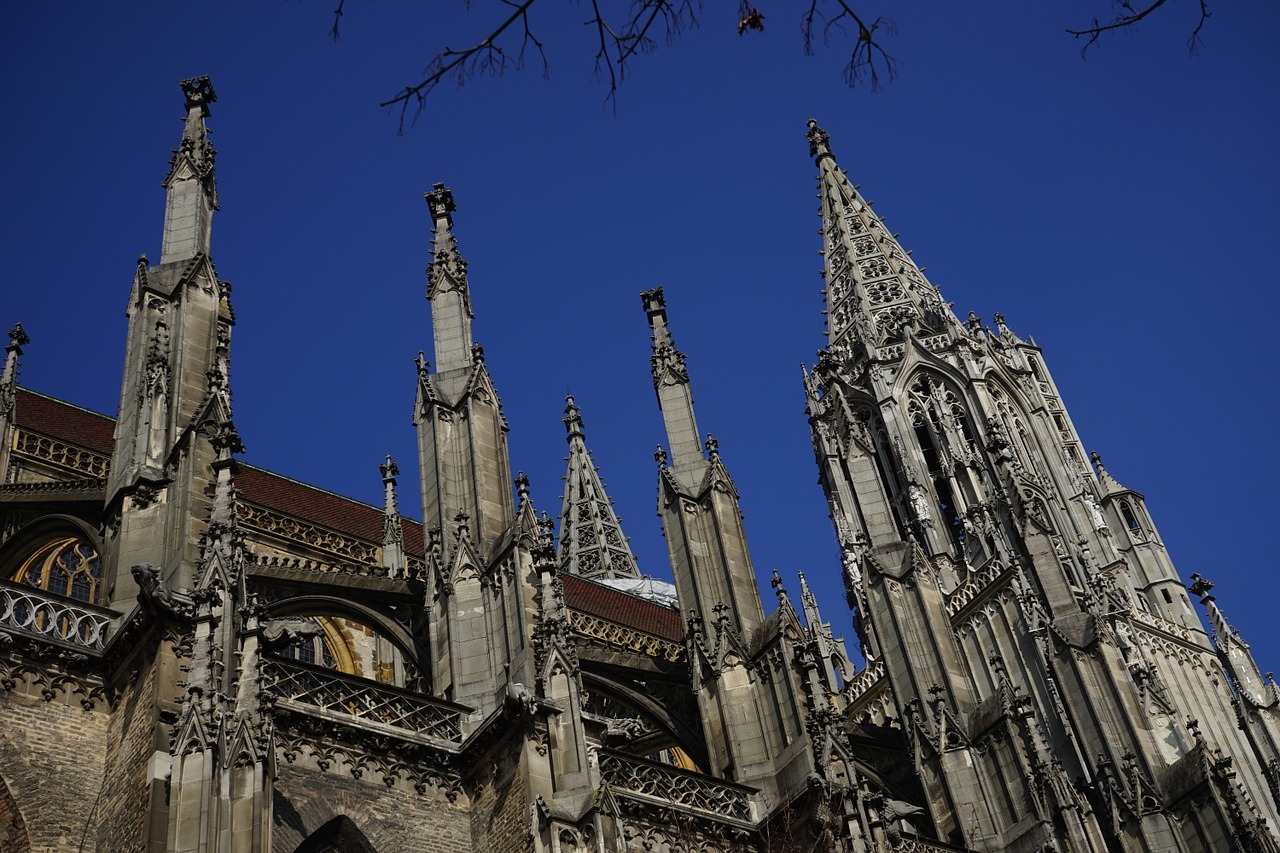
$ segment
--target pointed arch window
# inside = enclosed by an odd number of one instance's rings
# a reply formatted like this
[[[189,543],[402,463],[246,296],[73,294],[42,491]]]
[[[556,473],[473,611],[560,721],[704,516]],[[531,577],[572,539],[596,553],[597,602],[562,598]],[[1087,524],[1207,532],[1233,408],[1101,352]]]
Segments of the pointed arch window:
[[[1122,518],[1130,533],[1137,538],[1143,538],[1143,530],[1128,500],[1122,500],[1119,505]]]
[[[53,593],[89,603],[95,603],[98,597],[102,574],[100,557],[93,547],[79,537],[69,536],[50,541],[37,548],[22,564],[14,577],[14,581]]]
[[[946,534],[961,554],[965,547],[966,533],[959,514],[964,510],[958,504],[952,480],[952,467],[961,468],[958,457],[975,449],[976,445],[965,407],[952,389],[926,374],[920,374],[908,389],[908,412],[919,451],[924,461],[942,517],[942,524]]]

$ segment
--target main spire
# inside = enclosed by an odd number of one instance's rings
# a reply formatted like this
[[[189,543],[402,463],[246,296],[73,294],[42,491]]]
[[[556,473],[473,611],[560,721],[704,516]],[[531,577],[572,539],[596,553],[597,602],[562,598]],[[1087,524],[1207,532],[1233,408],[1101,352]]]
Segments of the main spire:
[[[467,277],[467,264],[458,251],[457,241],[452,232],[452,213],[457,209],[451,190],[442,183],[436,183],[425,196],[434,222],[432,259],[427,270],[428,282],[427,297],[432,303],[434,349],[437,373],[471,366],[473,358],[471,321],[473,317]]]
[[[838,166],[829,145],[829,135],[810,118],[807,133],[811,154],[819,168],[819,192],[824,239],[828,349],[834,353],[851,352],[856,342],[870,348],[902,340],[908,332],[923,337],[958,326],[958,322],[943,301],[937,288],[930,284],[867,202]]]
[[[216,184],[214,168],[215,150],[209,139],[205,119],[210,113],[209,105],[218,100],[208,76],[202,76],[181,81],[187,113],[182,139],[170,160],[170,169],[162,184],[167,193],[161,264],[184,261],[201,254],[208,255],[210,248],[212,212],[217,209]]]
[[[640,578],[640,573],[612,505],[585,443],[581,413],[572,396],[567,396],[564,421],[568,435],[569,452],[561,521],[559,564],[562,570],[588,577],[619,578]]]

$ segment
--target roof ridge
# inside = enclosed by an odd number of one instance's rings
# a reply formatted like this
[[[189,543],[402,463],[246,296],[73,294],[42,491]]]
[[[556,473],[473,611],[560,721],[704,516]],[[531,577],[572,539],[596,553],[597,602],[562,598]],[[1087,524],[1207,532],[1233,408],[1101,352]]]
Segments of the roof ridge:
[[[54,396],[23,386],[18,386],[18,392],[29,394],[34,396],[70,407],[84,413],[92,415],[114,422],[118,419],[114,416],[93,410]]]

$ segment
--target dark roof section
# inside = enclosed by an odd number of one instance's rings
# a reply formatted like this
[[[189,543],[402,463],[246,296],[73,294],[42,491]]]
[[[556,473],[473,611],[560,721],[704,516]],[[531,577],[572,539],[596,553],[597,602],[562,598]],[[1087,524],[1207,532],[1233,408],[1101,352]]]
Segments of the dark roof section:
[[[236,486],[245,500],[370,542],[382,542],[383,510],[245,463],[235,478]],[[567,602],[574,609],[672,641],[680,642],[686,633],[679,612],[655,602],[574,575],[562,574]],[[110,456],[114,446],[114,419],[20,387],[17,397],[17,422],[20,426]],[[422,523],[404,517],[403,524],[406,553],[420,558],[425,554]]]
[[[24,388],[18,388],[16,398],[16,423],[20,426],[79,446],[107,456],[113,452],[115,419],[38,393]]]
[[[383,535],[383,510],[251,465],[242,465],[235,478],[236,488],[245,500],[263,507],[310,521],[336,531],[379,544]],[[406,553],[421,558],[424,553],[423,528],[419,522],[402,518]]]
[[[571,608],[675,642],[681,642],[686,634],[680,612],[656,602],[618,590],[576,575],[561,573],[567,603]]]

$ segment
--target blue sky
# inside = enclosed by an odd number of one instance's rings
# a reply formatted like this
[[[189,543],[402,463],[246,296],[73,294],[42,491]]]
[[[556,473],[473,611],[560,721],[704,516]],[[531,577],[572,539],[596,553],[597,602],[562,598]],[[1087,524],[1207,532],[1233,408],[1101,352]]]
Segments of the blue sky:
[[[830,132],[837,157],[960,314],[1003,312],[1013,330],[1040,343],[1080,433],[1122,483],[1141,491],[1183,576],[1195,570],[1218,582],[1219,601],[1268,669],[1280,662],[1280,641],[1271,625],[1278,586],[1274,566],[1277,382],[1270,358],[1278,309],[1273,258],[1280,221],[1278,5],[1216,3],[1200,57],[1186,55],[1197,3],[1172,2],[1138,32],[1109,37],[1084,60],[1064,29],[1110,13],[1109,2],[866,4],[895,18],[899,78],[879,93],[843,86],[839,46],[802,56],[798,15],[783,1],[765,5],[767,31],[738,38],[729,3],[705,10],[701,28],[633,63],[613,113],[593,77],[585,6],[549,0],[538,23],[553,66],[550,81],[533,70],[441,89],[403,136],[379,102],[412,80],[436,47],[478,39],[497,3],[351,2],[340,44],[327,39],[332,3],[223,3],[25,4],[9,9],[0,35],[2,224],[0,325],[22,321],[30,334],[23,383],[99,411],[115,413],[123,353],[126,297],[138,253],[158,258],[166,161],[181,132],[180,78],[209,73],[220,96],[212,115],[222,209],[214,222],[214,261],[236,290],[232,381],[247,460],[371,503],[380,497],[377,464],[389,452],[402,464],[402,508],[417,516],[413,356],[432,347],[424,283],[430,220],[421,194],[438,180],[454,188],[456,233],[470,266],[476,328],[508,416],[513,467],[529,473],[537,506],[557,514],[565,448],[561,412],[566,391],[582,406],[588,440],[644,570],[669,577],[656,511],[653,447],[664,438],[648,372],[648,334],[637,291],[664,284],[676,340],[689,357],[701,429],[715,434],[740,492],[758,573],[806,571],[837,631],[853,636],[804,416],[799,367],[823,344],[815,178],[802,131],[811,114]]]

